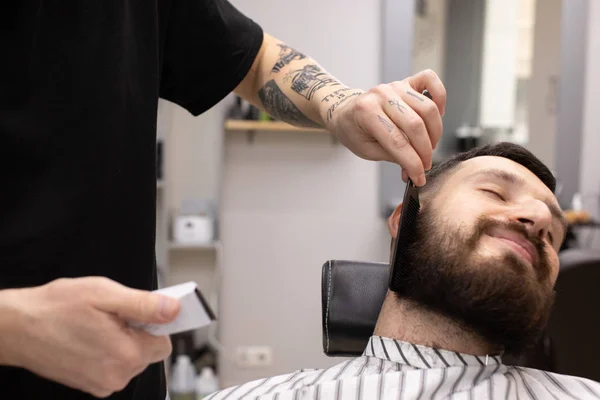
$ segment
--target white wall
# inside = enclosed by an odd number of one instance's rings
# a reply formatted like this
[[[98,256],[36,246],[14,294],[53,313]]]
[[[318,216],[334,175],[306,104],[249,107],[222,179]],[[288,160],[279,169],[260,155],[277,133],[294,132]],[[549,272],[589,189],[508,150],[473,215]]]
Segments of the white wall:
[[[332,143],[329,135],[275,132],[258,134],[251,145],[243,133],[228,133],[226,139],[222,207],[222,237],[224,249],[224,262],[220,323],[222,343],[228,351],[222,359],[222,382],[224,386],[307,367],[321,367],[340,361],[322,355],[320,294],[321,264],[332,258],[384,261],[388,258],[389,240],[384,221],[378,216],[377,164],[360,160],[340,145]],[[234,4],[263,26],[265,30],[311,56],[345,83],[367,89],[378,83],[380,64],[380,1],[308,0],[293,3],[271,0],[234,0]],[[255,370],[239,369],[232,358],[237,346],[265,345],[273,347],[274,363],[270,368]]]
[[[168,229],[167,235],[171,237],[171,222],[185,200],[199,200],[208,199],[218,205],[222,177],[223,139],[223,111],[225,107],[225,100],[198,117],[194,117],[184,109],[174,104],[162,100],[163,136],[165,136],[166,155],[165,159],[166,187],[159,197],[158,207],[167,206],[167,223],[159,229]],[[192,280],[198,283],[200,289],[217,313],[219,311],[217,299],[219,293],[217,268],[218,256],[215,249],[195,250],[188,249],[170,250],[162,243],[157,243],[157,257],[161,265],[169,265],[165,285],[171,285]],[[194,335],[199,344],[207,340],[211,327],[197,330]]]
[[[536,5],[532,67],[529,85],[528,113],[529,125],[528,143],[527,147],[551,169],[555,169],[557,122],[558,80],[560,72],[560,62],[561,20],[562,0],[537,0]]]
[[[431,0],[427,2],[427,14],[423,16],[416,15],[414,22],[414,44],[412,56],[413,58],[412,62],[413,72],[416,73],[425,69],[433,69],[443,82],[444,80],[443,72],[444,68],[445,42],[447,7],[447,0]]]
[[[517,65],[517,77],[520,79],[529,79],[531,75],[535,27],[536,8],[537,0],[519,0],[518,23]]]
[[[519,0],[487,0],[486,5],[483,38],[482,63],[482,75],[480,99],[480,126],[488,128],[514,128],[517,75],[517,59],[519,24]]]
[[[597,220],[600,220],[600,203],[598,198],[600,190],[600,164],[598,160],[600,152],[600,113],[598,109],[598,99],[600,95],[600,59],[600,1],[590,0],[589,5],[587,43],[586,88],[584,96],[584,114],[581,155],[580,191],[584,197],[584,206],[592,211]],[[595,247],[600,248],[600,235],[596,235]],[[583,237],[584,243],[587,238]]]
[[[225,102],[221,102],[211,109],[197,117],[193,117],[190,113],[178,106],[172,104],[171,129],[167,143],[168,147],[167,151],[170,156],[166,158],[169,189],[169,204],[174,211],[181,207],[181,203],[186,199],[195,199],[206,198],[218,201],[220,183],[223,146],[223,113]]]

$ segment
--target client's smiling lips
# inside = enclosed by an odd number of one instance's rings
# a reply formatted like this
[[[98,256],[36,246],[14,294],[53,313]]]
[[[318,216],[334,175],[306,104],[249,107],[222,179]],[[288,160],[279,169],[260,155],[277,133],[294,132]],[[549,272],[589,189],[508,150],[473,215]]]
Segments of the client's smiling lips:
[[[516,232],[505,230],[500,230],[489,233],[491,237],[502,240],[512,247],[519,254],[526,259],[533,265],[537,262],[537,252],[535,246],[528,240],[522,235]]]

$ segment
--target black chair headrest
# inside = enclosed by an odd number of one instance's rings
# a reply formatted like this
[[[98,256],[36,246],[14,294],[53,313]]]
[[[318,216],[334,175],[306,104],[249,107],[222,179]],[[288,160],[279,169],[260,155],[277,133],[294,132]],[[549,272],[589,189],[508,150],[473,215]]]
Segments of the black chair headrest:
[[[600,250],[570,249],[559,253],[560,263],[560,272],[555,286],[557,297],[548,325],[548,331],[551,343],[551,355],[553,372],[587,378],[596,381],[600,381],[600,371],[597,361],[600,357],[600,349],[598,342],[600,335],[600,314],[598,310],[600,299],[598,292],[600,285]]]
[[[374,329],[385,297],[388,289],[389,265],[385,263],[375,263],[337,260],[332,260],[325,263],[322,268],[322,311],[323,345],[324,353],[329,356],[356,356],[362,354]]]

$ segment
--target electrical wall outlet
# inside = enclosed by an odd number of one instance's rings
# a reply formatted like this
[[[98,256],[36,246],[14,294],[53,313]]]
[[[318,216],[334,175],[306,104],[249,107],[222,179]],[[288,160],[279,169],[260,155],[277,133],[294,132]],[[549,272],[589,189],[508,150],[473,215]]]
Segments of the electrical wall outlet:
[[[272,348],[267,346],[247,346],[243,347],[238,347],[237,352],[237,363],[239,367],[246,368],[259,368],[263,367],[270,366],[273,362]]]

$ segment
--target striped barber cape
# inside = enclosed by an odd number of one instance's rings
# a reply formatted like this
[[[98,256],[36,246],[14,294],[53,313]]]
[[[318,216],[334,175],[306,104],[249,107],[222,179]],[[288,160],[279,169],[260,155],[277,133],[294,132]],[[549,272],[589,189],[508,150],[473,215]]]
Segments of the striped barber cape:
[[[600,384],[587,379],[550,373],[533,369],[504,365],[499,357],[481,357],[432,348],[372,335],[362,356],[341,363],[327,369],[315,370],[300,370],[290,374],[266,378],[222,390],[209,396],[208,400],[261,399],[288,400],[309,399],[319,400],[332,399],[453,399],[476,400],[533,399],[600,399]]]

